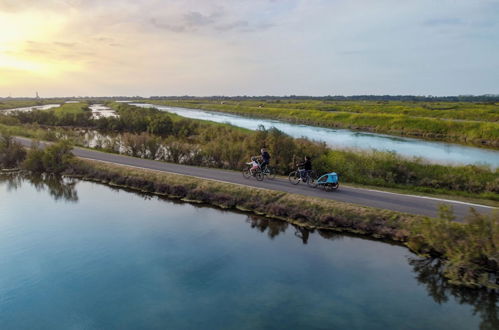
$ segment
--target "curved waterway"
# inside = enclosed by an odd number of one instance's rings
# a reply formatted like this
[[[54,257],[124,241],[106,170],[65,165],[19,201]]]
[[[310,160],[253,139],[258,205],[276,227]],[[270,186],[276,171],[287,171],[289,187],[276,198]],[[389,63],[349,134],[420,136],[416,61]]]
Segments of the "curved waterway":
[[[34,106],[28,107],[14,108],[10,109],[0,110],[0,113],[9,114],[15,112],[24,112],[38,110],[48,110],[53,108],[60,107],[60,104],[45,104],[47,105]]]
[[[449,164],[486,164],[495,168],[499,168],[499,151],[466,146],[455,144],[422,140],[381,134],[360,132],[346,129],[336,129],[288,123],[276,120],[252,118],[218,112],[184,108],[154,105],[143,103],[130,103],[135,106],[145,107],[154,107],[160,110],[177,114],[184,117],[212,121],[222,123],[229,123],[235,126],[256,130],[261,124],[267,128],[274,127],[295,138],[305,137],[318,141],[324,141],[327,145],[336,148],[373,149],[385,151],[392,151],[407,157],[420,157],[435,162]]]
[[[36,178],[0,177],[0,329],[7,329],[350,329],[464,329],[495,328],[497,324],[497,296],[493,293],[460,290],[447,286],[435,271],[436,265],[419,261],[404,247],[321,231],[310,232],[283,222],[200,206],[160,199],[88,182]]]

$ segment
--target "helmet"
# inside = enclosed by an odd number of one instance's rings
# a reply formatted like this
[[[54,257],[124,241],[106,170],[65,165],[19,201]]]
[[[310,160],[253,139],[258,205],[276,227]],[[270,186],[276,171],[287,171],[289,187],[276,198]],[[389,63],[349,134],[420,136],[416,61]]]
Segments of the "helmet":
[[[251,158],[252,161],[256,161],[258,159],[254,156],[252,157]]]

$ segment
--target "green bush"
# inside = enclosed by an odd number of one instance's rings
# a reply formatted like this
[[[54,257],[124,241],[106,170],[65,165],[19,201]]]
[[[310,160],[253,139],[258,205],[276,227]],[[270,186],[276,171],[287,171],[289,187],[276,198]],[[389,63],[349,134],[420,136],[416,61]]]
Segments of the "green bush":
[[[466,223],[459,223],[454,221],[451,208],[447,206],[441,206],[440,219],[428,219],[414,222],[410,228],[408,246],[417,253],[430,255],[435,253],[443,257],[446,261],[443,271],[445,276],[452,283],[464,284],[470,286],[485,286],[499,289],[499,285],[492,275],[499,271],[499,212],[487,215],[472,211]]]
[[[28,154],[23,164],[24,169],[37,173],[41,173],[43,172],[56,174],[60,174],[70,166],[74,157],[72,153],[71,154],[72,146],[66,141],[63,141],[49,146],[44,149],[40,149],[37,145],[34,145]]]
[[[14,168],[18,166],[22,162],[26,156],[26,152],[22,146],[14,140],[11,136],[7,135],[0,134],[0,168]]]

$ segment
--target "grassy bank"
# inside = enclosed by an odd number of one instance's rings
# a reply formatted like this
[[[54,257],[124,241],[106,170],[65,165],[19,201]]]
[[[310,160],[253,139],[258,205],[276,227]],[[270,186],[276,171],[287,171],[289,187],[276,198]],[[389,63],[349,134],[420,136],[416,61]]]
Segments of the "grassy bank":
[[[53,112],[55,116],[59,117],[60,118],[69,115],[81,115],[90,112],[90,109],[88,108],[88,104],[83,102],[80,102],[76,103],[66,103],[61,105],[60,107],[49,110],[47,111],[49,112]]]
[[[498,250],[499,234],[499,214],[488,217],[474,213],[466,224],[452,222],[452,216],[448,209],[443,211],[441,219],[431,219],[401,213],[310,197],[301,196],[279,192],[194,178],[190,177],[85,160],[78,160],[66,173],[84,179],[188,201],[205,203],[228,209],[237,209],[286,221],[303,227],[353,233],[375,238],[398,242],[406,245],[413,251],[429,258],[439,257],[445,265],[442,269],[443,275],[454,284],[475,287],[499,288],[494,275],[498,270],[499,254]]]
[[[152,100],[148,103],[211,110],[253,117],[275,119],[295,123],[326,127],[342,128],[413,137],[439,140],[458,143],[499,148],[499,106],[494,104],[483,105],[471,103],[429,104],[425,103],[417,105],[413,103],[395,102],[387,102],[339,101],[326,103],[317,101],[294,103],[255,101],[178,100]]]

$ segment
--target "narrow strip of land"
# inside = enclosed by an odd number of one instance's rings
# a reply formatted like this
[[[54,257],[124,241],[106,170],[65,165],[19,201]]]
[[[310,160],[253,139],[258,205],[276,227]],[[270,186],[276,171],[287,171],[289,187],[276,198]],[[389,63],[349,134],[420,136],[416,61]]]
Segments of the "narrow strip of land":
[[[264,179],[261,183],[252,178],[246,179],[239,172],[217,169],[175,164],[108,153],[75,147],[73,153],[78,157],[134,167],[178,174],[207,179],[286,192],[290,193],[323,198],[401,212],[434,217],[438,215],[438,205],[443,203],[452,205],[457,219],[461,220],[465,218],[471,207],[482,213],[488,213],[496,208],[471,203],[421,196],[401,194],[362,188],[342,187],[336,192],[326,192],[321,189],[314,189],[303,184],[293,185],[286,180],[277,178],[273,180]],[[17,137],[16,140],[29,147],[32,141],[26,138]]]

